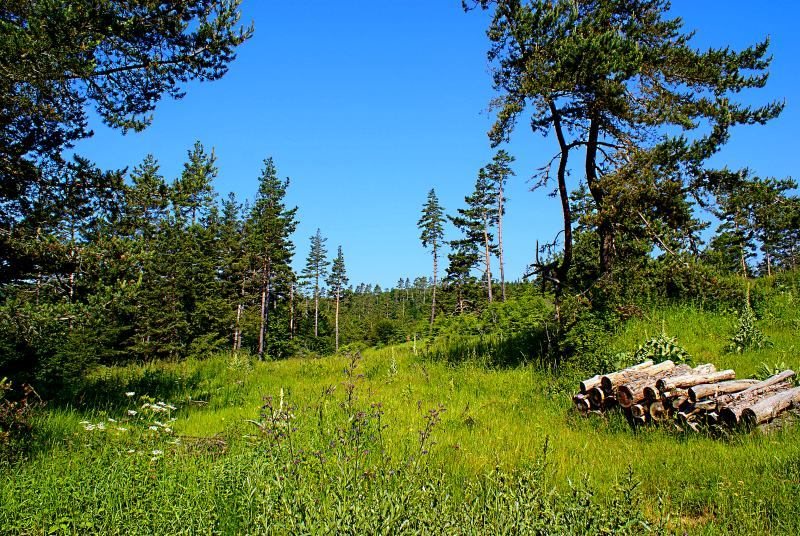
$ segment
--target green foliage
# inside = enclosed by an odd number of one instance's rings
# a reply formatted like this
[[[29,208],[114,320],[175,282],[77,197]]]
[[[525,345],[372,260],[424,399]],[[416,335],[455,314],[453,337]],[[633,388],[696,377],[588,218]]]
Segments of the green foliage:
[[[532,288],[526,293],[510,298],[505,302],[495,302],[482,310],[438,319],[434,327],[434,336],[425,345],[425,354],[429,359],[451,362],[477,361],[492,366],[517,364],[532,361],[544,364],[548,361],[546,325],[552,311],[546,300],[536,295]]]
[[[6,378],[0,378],[0,463],[11,463],[21,460],[28,452],[34,443],[34,422],[41,412],[43,404],[34,390],[28,385],[22,385],[22,394],[16,397],[11,384]]]
[[[760,329],[756,325],[756,318],[753,310],[748,303],[742,310],[738,320],[738,325],[736,331],[729,339],[729,344],[725,347],[726,351],[736,353],[741,353],[750,349],[761,349],[771,347],[773,343],[769,341]]]
[[[662,333],[648,339],[638,346],[634,354],[634,361],[639,362],[647,360],[651,360],[656,363],[670,360],[677,364],[693,364],[693,359],[685,348],[678,343],[676,337],[669,337],[662,329]]]

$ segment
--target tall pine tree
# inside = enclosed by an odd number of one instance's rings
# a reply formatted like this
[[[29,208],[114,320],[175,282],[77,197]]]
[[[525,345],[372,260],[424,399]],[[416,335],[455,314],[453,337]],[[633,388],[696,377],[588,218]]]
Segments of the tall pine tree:
[[[316,234],[310,237],[310,249],[302,275],[305,280],[313,286],[314,312],[314,338],[318,337],[319,333],[319,312],[320,280],[324,281],[326,276],[326,270],[330,263],[327,258],[327,251],[325,247],[325,243],[327,239],[322,237],[320,229],[317,229]]]
[[[434,189],[431,189],[428,194],[427,200],[422,209],[422,215],[418,223],[418,227],[421,231],[420,237],[423,247],[431,249],[433,260],[433,280],[430,324],[432,328],[436,312],[436,294],[439,250],[441,247],[444,235],[444,231],[443,224],[445,220],[443,207],[440,205]]]
[[[335,302],[335,349],[338,354],[339,348],[339,333],[340,335],[339,324],[340,302],[344,289],[349,282],[346,273],[345,264],[341,245],[338,248],[337,255],[333,261],[331,271],[327,281],[330,292],[334,298]]]
[[[259,182],[259,188],[250,215],[247,228],[248,238],[248,251],[252,260],[257,277],[260,299],[258,350],[259,359],[263,360],[267,349],[267,336],[269,328],[269,310],[278,286],[286,287],[292,280],[290,264],[294,253],[294,245],[289,238],[297,226],[296,215],[297,208],[287,208],[285,200],[289,179],[278,179],[277,171],[272,158],[266,158]]]

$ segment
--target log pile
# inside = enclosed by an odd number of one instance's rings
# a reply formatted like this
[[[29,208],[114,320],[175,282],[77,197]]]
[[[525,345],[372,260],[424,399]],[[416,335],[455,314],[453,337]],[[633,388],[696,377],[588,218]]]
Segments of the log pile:
[[[631,367],[605,375],[597,375],[580,382],[580,392],[572,397],[576,410],[583,415],[604,413],[614,408],[620,408],[633,426],[654,423],[673,423],[678,429],[698,431],[702,427],[761,427],[766,429],[766,425],[789,410],[800,411],[800,387],[793,387],[791,381],[796,372],[787,370],[761,381],[754,379],[736,379],[734,370],[718,371],[711,363],[692,367],[667,361],[656,363],[646,361]]]

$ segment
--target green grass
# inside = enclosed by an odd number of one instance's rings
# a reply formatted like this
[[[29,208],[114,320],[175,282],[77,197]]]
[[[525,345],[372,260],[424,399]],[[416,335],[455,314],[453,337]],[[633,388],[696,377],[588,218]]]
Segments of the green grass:
[[[599,518],[614,512],[631,470],[642,503],[634,507],[655,531],[673,533],[800,534],[800,430],[794,426],[767,436],[754,433],[715,438],[656,429],[632,431],[621,416],[581,418],[570,412],[570,394],[579,378],[545,372],[531,365],[493,369],[477,363],[450,364],[422,359],[409,345],[367,350],[350,378],[344,373],[350,362],[343,356],[309,360],[296,359],[254,364],[227,354],[204,361],[105,369],[90,377],[89,409],[51,408],[42,419],[40,444],[30,460],[5,469],[0,489],[0,526],[13,533],[79,532],[204,533],[277,532],[287,523],[298,532],[333,532],[380,527],[453,533],[488,533],[516,527],[536,533],[534,521],[508,524],[521,497],[543,512],[552,532],[599,533],[604,523],[620,531],[627,513],[607,521]],[[734,355],[722,351],[737,321],[733,313],[697,311],[687,307],[656,308],[625,324],[613,338],[614,348],[627,351],[663,329],[689,351],[696,361],[736,369],[738,378],[753,375],[761,363],[783,362],[798,371],[800,364],[797,300],[789,293],[772,296],[758,325],[773,343],[773,347]],[[223,453],[208,453],[172,443],[173,437],[148,437],[146,432],[102,433],[84,431],[80,420],[123,419],[130,402],[122,394],[133,387],[177,405],[176,435],[225,438],[229,448]],[[295,407],[291,448],[301,473],[285,485],[278,474],[296,462],[273,456],[287,447],[264,440],[248,419],[259,419],[265,395],[280,396]],[[334,477],[307,453],[330,448],[325,443],[350,427],[358,409],[369,413],[374,403],[382,404],[380,425],[366,417],[365,427],[372,432],[341,443],[371,451],[343,458]],[[503,484],[517,472],[539,467],[544,443],[548,442],[547,471],[524,473],[537,484]],[[422,455],[419,438],[430,409],[445,407]],[[400,504],[400,518],[417,519],[416,524],[392,524],[375,511]],[[380,473],[368,484],[347,476],[349,470]],[[350,518],[351,525],[326,525],[322,515],[341,521]],[[355,385],[352,404],[345,404],[350,384]],[[148,453],[157,449],[166,452],[152,461]],[[483,520],[470,529],[471,518]],[[382,448],[391,462],[378,454]]]

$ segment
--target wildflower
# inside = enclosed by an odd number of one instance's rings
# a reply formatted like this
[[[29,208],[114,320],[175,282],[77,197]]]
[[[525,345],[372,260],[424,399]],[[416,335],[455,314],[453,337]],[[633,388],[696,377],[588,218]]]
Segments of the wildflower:
[[[112,423],[116,423],[117,422],[116,420],[112,418],[108,418],[108,421]]]
[[[164,427],[165,425],[159,421],[158,422],[157,420],[153,422],[153,424],[160,427]]]
[[[134,396],[135,394],[135,392],[127,392],[126,391],[125,396],[129,398]]]
[[[126,452],[129,454],[134,454],[136,451],[134,449],[130,449]]]
[[[172,429],[168,427],[164,427],[163,430],[166,433],[172,433]]]
[[[102,431],[105,430],[105,424],[101,422],[96,425],[96,427],[97,429]]]
[[[127,411],[128,415],[133,416],[137,415],[137,411],[133,410],[129,410]]]
[[[157,431],[160,429],[156,426],[150,426],[148,429],[152,431]]]
[[[127,428],[121,427],[117,427],[117,430],[121,432],[127,432],[128,430]]]
[[[154,456],[158,456],[163,455],[163,451],[161,450],[153,450],[152,453]]]

